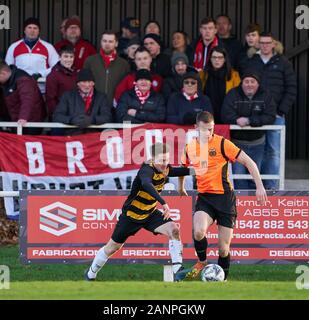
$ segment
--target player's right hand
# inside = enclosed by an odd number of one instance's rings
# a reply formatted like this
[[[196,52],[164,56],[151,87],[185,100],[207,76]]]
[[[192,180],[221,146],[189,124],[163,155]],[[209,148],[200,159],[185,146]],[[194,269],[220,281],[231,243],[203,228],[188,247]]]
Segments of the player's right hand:
[[[262,187],[257,187],[256,191],[256,195],[258,203],[262,206],[264,206],[268,200],[267,198],[267,194],[265,188],[261,186]]]
[[[170,209],[168,205],[169,204],[164,204],[163,207],[163,215],[162,213],[164,220],[168,220],[169,219],[171,214]]]

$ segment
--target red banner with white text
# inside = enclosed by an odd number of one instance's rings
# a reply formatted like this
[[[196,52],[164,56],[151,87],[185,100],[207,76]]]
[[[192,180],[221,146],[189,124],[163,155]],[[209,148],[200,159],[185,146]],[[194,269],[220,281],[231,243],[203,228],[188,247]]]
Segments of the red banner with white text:
[[[197,135],[196,130],[191,126],[178,126],[167,124],[146,124],[131,129],[115,130],[107,130],[100,132],[75,136],[64,137],[48,136],[19,136],[14,134],[0,133],[0,174],[2,189],[4,191],[37,190],[129,190],[139,167],[150,155],[150,146],[155,142],[166,142],[170,147],[171,163],[178,166],[185,143]],[[11,218],[18,218],[19,210],[19,203],[17,198],[5,198],[5,205],[7,216]],[[219,125],[214,128],[216,133],[229,139],[229,125]],[[188,181],[187,187],[192,189],[192,181]]]

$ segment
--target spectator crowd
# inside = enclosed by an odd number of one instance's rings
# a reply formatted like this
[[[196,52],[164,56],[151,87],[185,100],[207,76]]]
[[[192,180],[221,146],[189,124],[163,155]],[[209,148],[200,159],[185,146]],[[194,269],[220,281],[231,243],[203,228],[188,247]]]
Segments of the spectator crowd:
[[[28,122],[52,121],[78,126],[68,131],[53,129],[50,134],[61,135],[68,134],[72,135],[89,132],[89,125],[128,121],[139,124],[147,122],[193,125],[198,113],[205,110],[214,114],[215,123],[257,127],[274,124],[285,125],[285,119],[296,98],[297,90],[296,77],[291,64],[283,54],[283,45],[269,32],[262,31],[259,24],[253,22],[247,26],[242,41],[234,36],[232,22],[229,16],[220,13],[215,19],[208,17],[200,21],[198,38],[193,42],[183,30],[175,30],[171,35],[171,44],[169,48],[163,43],[160,24],[156,21],[149,21],[142,30],[139,19],[132,17],[123,19],[119,33],[107,30],[102,33],[98,51],[83,35],[81,22],[78,16],[65,18],[61,24],[60,29],[62,40],[53,45],[40,37],[41,25],[37,18],[31,17],[24,21],[22,38],[9,45],[4,60],[0,60],[0,121],[14,121],[23,126]],[[280,131],[244,130],[231,131],[231,140],[255,161],[262,174],[278,174],[280,162]],[[235,183],[235,189],[253,189],[252,181],[240,180]],[[265,180],[266,189],[277,189],[279,183],[275,180]],[[233,164],[233,172],[239,174],[247,172],[241,164]],[[26,128],[27,134],[41,134],[39,129]]]

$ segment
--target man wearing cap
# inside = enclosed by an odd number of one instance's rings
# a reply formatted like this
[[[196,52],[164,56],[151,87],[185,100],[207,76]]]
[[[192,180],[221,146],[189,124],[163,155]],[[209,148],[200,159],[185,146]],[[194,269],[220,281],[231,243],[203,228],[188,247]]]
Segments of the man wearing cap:
[[[165,78],[171,75],[171,65],[170,58],[167,54],[161,53],[162,43],[160,38],[161,37],[156,34],[150,33],[144,36],[143,41],[144,46],[148,49],[151,54],[152,58],[151,71],[160,75],[164,78]]]
[[[129,41],[132,39],[136,38],[138,39],[140,35],[140,22],[137,18],[133,17],[126,17],[121,23],[121,37],[120,35],[117,51],[120,56],[122,56],[126,55],[125,50],[128,46]]]
[[[167,108],[167,118],[166,122],[181,125],[190,125],[195,124],[197,114],[203,111],[207,111],[213,114],[213,111],[210,99],[205,95],[203,95],[200,89],[201,87],[201,81],[199,75],[196,71],[191,71],[183,75],[183,87],[181,91],[172,95],[168,101]]]
[[[238,87],[231,90],[225,98],[222,108],[222,119],[224,123],[232,124],[236,124],[242,127],[248,126],[255,127],[259,127],[265,125],[270,125],[274,123],[276,114],[276,105],[273,98],[269,92],[263,89],[260,85],[260,79],[256,73],[248,71],[242,77],[242,82]],[[231,138],[234,143],[254,160],[259,170],[260,170],[264,152],[265,142],[265,131],[258,130],[254,131],[234,130],[231,133]],[[255,185],[253,181],[249,180],[235,180],[234,185],[236,189],[255,189]],[[248,173],[245,167],[238,163],[233,163],[233,174],[244,174]]]
[[[86,133],[86,128],[91,125],[98,125],[112,122],[112,118],[111,109],[107,102],[107,99],[105,94],[99,92],[94,88],[95,84],[94,78],[90,70],[82,69],[79,73],[77,79],[77,88],[70,91],[65,92],[61,98],[59,103],[53,115],[53,121],[77,126],[79,128],[66,131],[67,135]]]
[[[38,18],[28,18],[24,23],[24,36],[22,39],[17,41],[10,46],[7,52],[5,60],[8,65],[16,65],[16,67],[25,71],[36,79],[42,77],[46,78],[55,64],[59,61],[59,57],[54,47],[49,43],[42,40],[39,36],[41,27]]]
[[[74,61],[74,68],[79,71],[83,68],[85,60],[90,56],[96,54],[96,49],[91,43],[81,37],[81,25],[80,20],[76,17],[67,19],[64,26],[65,38],[62,40],[55,44],[55,48],[59,53],[61,49],[64,46],[70,45],[74,47],[75,58]]]
[[[193,71],[193,68],[189,66],[189,61],[187,55],[184,53],[178,52],[174,52],[171,58],[172,71],[172,75],[168,77],[164,80],[162,92],[166,102],[167,102],[170,97],[173,93],[180,92],[182,91],[183,87],[183,78],[182,78],[184,74],[190,71]]]
[[[156,123],[165,123],[165,112],[166,114],[164,99],[162,95],[152,90],[151,85],[152,80],[152,76],[150,71],[146,69],[141,69],[136,72],[135,85],[133,89],[127,91],[122,95],[118,105],[116,111],[117,122],[129,121],[133,123],[143,123],[147,122]]]

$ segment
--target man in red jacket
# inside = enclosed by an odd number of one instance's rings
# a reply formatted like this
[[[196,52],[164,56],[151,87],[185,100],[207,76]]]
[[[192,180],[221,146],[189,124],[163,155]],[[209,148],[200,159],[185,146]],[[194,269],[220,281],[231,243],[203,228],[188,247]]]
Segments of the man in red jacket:
[[[55,49],[59,52],[62,47],[66,45],[73,45],[75,53],[74,68],[78,71],[82,69],[84,65],[85,60],[90,56],[96,54],[96,49],[92,44],[81,37],[81,27],[80,20],[76,17],[67,20],[65,24],[65,39],[62,40],[55,44]]]
[[[61,48],[60,53],[60,60],[53,68],[51,72],[48,76],[46,80],[46,103],[50,119],[56,107],[60,101],[60,99],[64,92],[72,90],[75,87],[77,78],[77,73],[75,69],[73,69],[74,59],[74,48],[70,45]]]
[[[1,111],[7,111],[11,121],[17,122],[23,126],[29,121],[32,122],[40,122],[44,120],[46,113],[43,99],[38,87],[37,83],[29,74],[13,65],[9,66],[3,61],[0,65],[0,84],[2,87],[4,95],[4,101],[5,105],[1,107]],[[34,132],[36,130],[29,130],[28,133]]]
[[[135,53],[135,57],[134,61],[136,65],[137,71],[133,72],[130,73],[125,77],[121,81],[116,88],[114,97],[113,106],[116,107],[123,93],[134,88],[135,83],[136,73],[138,70],[145,69],[150,71],[151,67],[152,59],[150,52],[146,48],[142,46],[137,49]],[[159,75],[151,72],[151,81],[152,79],[151,85],[152,89],[156,92],[161,92],[162,87],[163,83],[163,78]]]

